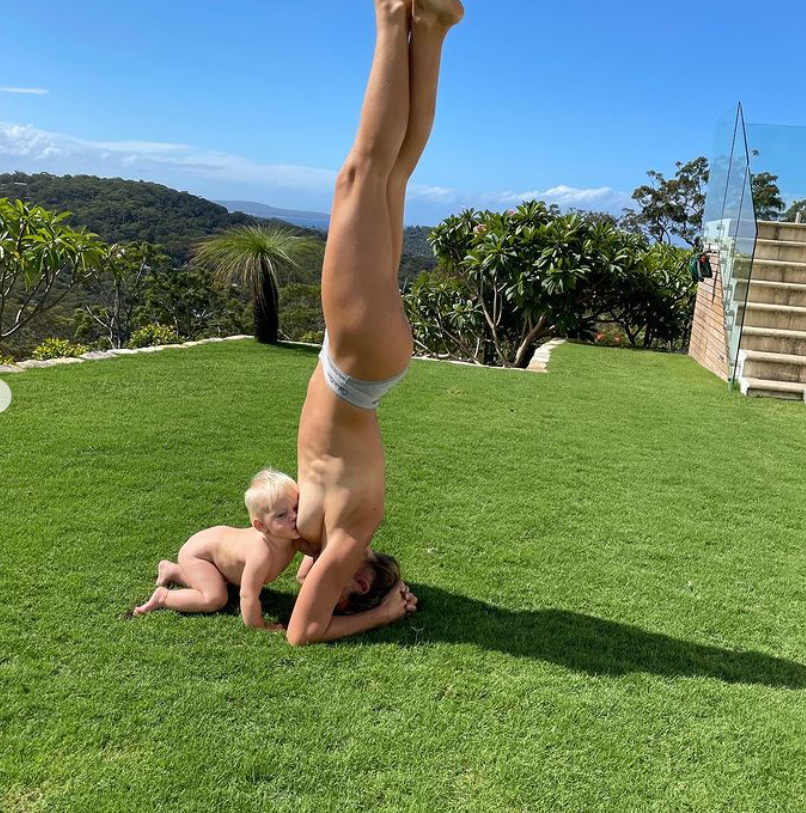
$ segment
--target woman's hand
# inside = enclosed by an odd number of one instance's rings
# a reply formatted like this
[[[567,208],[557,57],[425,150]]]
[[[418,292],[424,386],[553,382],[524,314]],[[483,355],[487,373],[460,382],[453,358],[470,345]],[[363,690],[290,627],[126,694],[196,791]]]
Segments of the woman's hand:
[[[379,607],[383,613],[387,623],[392,623],[407,615],[416,611],[417,603],[417,598],[409,590],[403,581],[399,581],[386,596]]]

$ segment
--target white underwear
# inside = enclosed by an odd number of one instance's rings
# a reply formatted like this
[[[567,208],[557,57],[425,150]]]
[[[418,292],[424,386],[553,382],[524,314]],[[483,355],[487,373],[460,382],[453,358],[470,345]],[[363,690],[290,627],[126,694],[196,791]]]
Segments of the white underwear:
[[[376,409],[382,397],[405,376],[406,370],[394,377],[381,381],[365,381],[353,378],[342,371],[333,360],[329,351],[329,341],[327,332],[325,332],[323,347],[319,355],[325,380],[333,391],[341,398],[356,407],[371,410]]]

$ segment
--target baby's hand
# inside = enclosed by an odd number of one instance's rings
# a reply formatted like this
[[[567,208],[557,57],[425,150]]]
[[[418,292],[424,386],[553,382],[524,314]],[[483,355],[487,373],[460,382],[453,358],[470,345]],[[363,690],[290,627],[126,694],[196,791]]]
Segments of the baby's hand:
[[[382,602],[380,606],[389,622],[390,623],[416,611],[417,599],[409,590],[405,583],[399,581],[392,589]]]

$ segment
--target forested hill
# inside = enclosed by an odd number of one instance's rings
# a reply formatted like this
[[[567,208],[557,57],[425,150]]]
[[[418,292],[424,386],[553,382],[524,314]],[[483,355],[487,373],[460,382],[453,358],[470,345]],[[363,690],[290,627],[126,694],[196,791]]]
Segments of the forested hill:
[[[18,198],[54,211],[68,211],[73,213],[70,223],[76,226],[85,226],[108,243],[143,241],[160,244],[179,266],[188,260],[192,244],[200,237],[217,232],[230,226],[260,222],[274,222],[289,226],[302,233],[323,237],[323,232],[299,227],[278,219],[263,219],[240,212],[230,212],[224,207],[206,199],[150,182],[103,178],[85,175],[59,176],[43,173],[31,175],[17,172],[0,174],[0,198]],[[404,251],[400,271],[401,280],[411,279],[421,271],[435,266],[436,262],[426,239],[432,229],[424,227],[409,227],[405,230]],[[318,269],[311,274],[318,277]]]
[[[51,210],[73,212],[71,224],[85,226],[108,243],[144,241],[161,244],[177,264],[187,262],[191,244],[201,236],[214,233],[230,226],[255,222],[256,218],[242,213],[229,213],[226,208],[199,197],[154,183],[80,175],[56,176],[45,173],[32,175],[12,173],[0,175],[0,197],[18,198]]]

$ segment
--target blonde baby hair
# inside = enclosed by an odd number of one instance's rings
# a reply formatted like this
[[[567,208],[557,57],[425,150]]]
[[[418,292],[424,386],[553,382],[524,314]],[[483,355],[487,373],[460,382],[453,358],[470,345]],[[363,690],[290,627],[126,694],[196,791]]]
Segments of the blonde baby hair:
[[[297,489],[295,481],[287,475],[272,468],[267,468],[257,473],[252,479],[249,487],[245,493],[244,500],[251,519],[261,519],[271,511],[278,498],[286,495]]]

